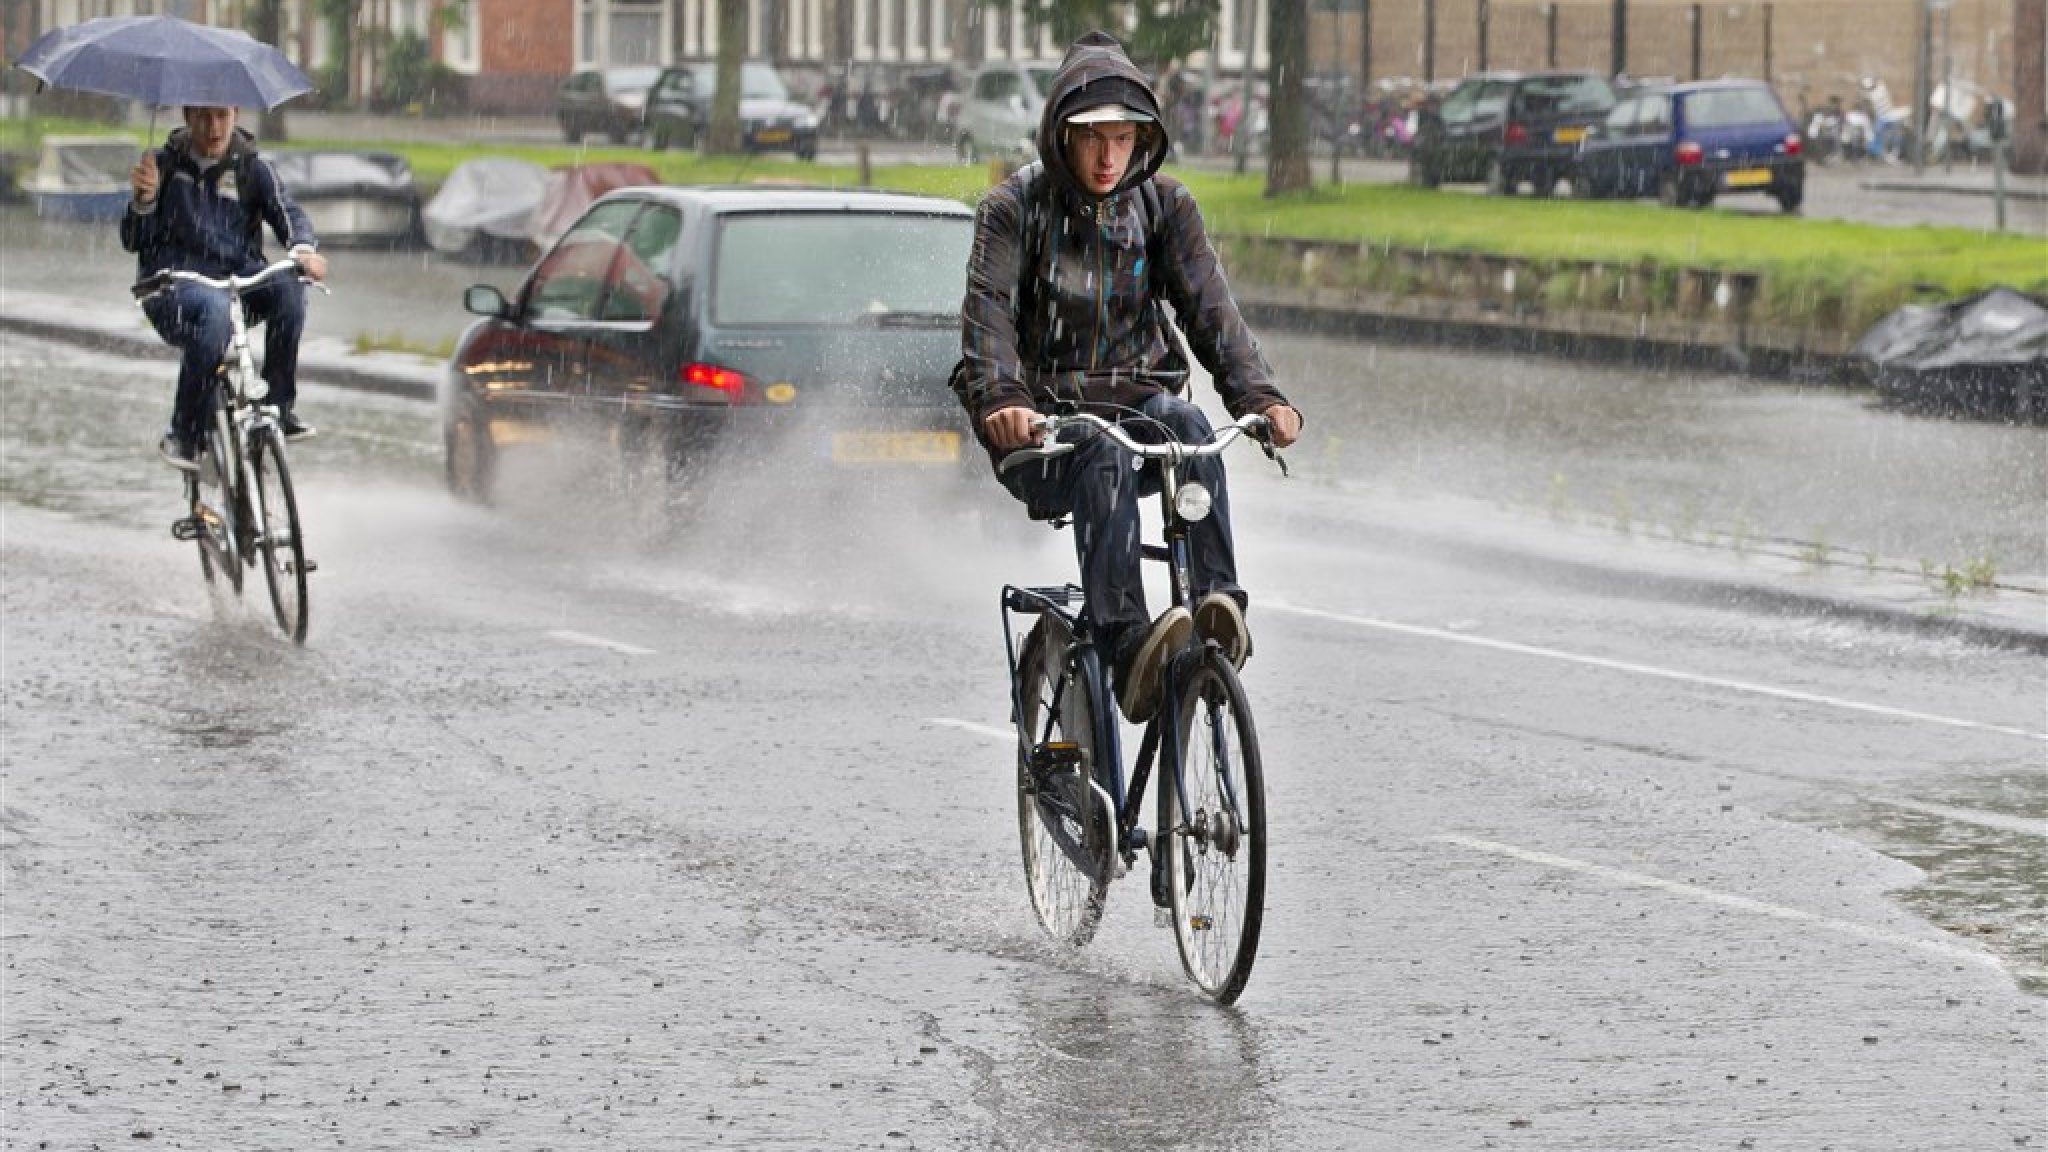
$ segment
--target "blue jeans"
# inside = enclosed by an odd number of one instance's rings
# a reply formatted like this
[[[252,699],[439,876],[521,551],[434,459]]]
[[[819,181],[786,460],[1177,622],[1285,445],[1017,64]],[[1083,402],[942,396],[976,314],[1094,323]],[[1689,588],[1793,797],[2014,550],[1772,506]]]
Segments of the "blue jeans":
[[[195,284],[177,283],[170,291],[147,302],[143,310],[162,339],[183,351],[171,429],[182,441],[198,443],[207,421],[206,392],[232,337],[228,294]],[[265,325],[265,351],[261,373],[270,390],[266,402],[287,411],[295,401],[297,355],[305,317],[304,290],[295,278],[276,279],[242,295],[249,325]]]
[[[1073,433],[1082,445],[1067,455],[1020,467],[1000,477],[1006,488],[1036,514],[1054,513],[1072,518],[1087,614],[1094,624],[1105,655],[1113,659],[1122,655],[1121,648],[1143,636],[1151,621],[1142,584],[1140,500],[1159,491],[1157,468],[1132,469],[1132,457],[1108,438],[1080,428]],[[1229,593],[1243,606],[1247,595],[1238,587],[1224,465],[1219,455],[1189,461],[1181,466],[1183,479],[1199,482],[1213,494],[1213,511],[1188,529],[1196,602],[1211,592]],[[1147,400],[1141,410],[1185,443],[1206,443],[1214,434],[1207,417],[1197,406],[1163,391]],[[1124,427],[1136,439],[1157,438],[1157,428],[1132,417]]]

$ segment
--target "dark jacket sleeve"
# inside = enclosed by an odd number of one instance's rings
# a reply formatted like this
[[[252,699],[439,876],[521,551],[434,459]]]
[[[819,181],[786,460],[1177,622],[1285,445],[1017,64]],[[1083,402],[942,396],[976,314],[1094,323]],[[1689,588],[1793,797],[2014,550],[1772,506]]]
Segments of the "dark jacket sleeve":
[[[1161,284],[1197,359],[1210,374],[1231,416],[1241,416],[1287,402],[1275,385],[1272,372],[1233,299],[1221,265],[1207,237],[1205,225],[1193,195],[1177,181],[1159,177],[1168,258],[1160,261]]]
[[[967,271],[967,289],[962,308],[962,364],[952,383],[961,402],[973,420],[978,435],[982,418],[1006,406],[1032,407],[1031,395],[1022,377],[1016,316],[1019,273],[1020,199],[1014,179],[996,187],[983,198],[976,212],[975,234]]]
[[[132,197],[119,225],[120,240],[124,251],[138,254],[159,241],[164,213],[162,209],[162,196],[163,188],[160,183],[158,200],[151,210],[144,212],[136,211]],[[158,149],[155,154],[159,174],[168,174],[168,156],[164,150]]]
[[[317,238],[308,217],[290,196],[274,168],[266,158],[258,156],[253,166],[255,178],[260,182],[256,204],[265,222],[286,250],[296,247],[317,248]]]

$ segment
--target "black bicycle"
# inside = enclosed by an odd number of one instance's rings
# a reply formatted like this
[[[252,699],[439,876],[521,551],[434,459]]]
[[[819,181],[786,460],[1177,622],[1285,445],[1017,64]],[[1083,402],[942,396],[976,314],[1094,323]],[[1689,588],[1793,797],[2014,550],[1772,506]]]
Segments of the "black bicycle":
[[[226,292],[230,298],[231,335],[207,398],[207,424],[198,449],[197,470],[185,473],[187,515],[172,524],[174,537],[197,542],[202,573],[210,586],[222,580],[236,597],[242,592],[244,566],[262,566],[277,624],[295,644],[304,644],[308,620],[307,577],[318,566],[306,556],[302,525],[276,410],[262,403],[268,388],[255,366],[241,294],[278,276],[298,273],[297,262],[284,258],[254,274],[216,279],[185,270],[163,270],[133,284],[132,293],[140,304],[184,281]]]
[[[1168,659],[1160,707],[1145,726],[1127,788],[1120,729],[1105,662],[1078,586],[1005,587],[1000,598],[1016,731],[1020,837],[1030,898],[1040,922],[1053,937],[1076,947],[1090,941],[1100,921],[1110,880],[1127,872],[1141,850],[1150,855],[1153,903],[1169,914],[1185,972],[1204,992],[1227,1004],[1238,998],[1251,972],[1261,928],[1266,865],[1266,828],[1262,762],[1249,704],[1232,661],[1214,640],[1195,638]],[[1061,432],[1108,436],[1158,473],[1164,542],[1142,546],[1145,559],[1166,563],[1173,604],[1189,608],[1194,580],[1188,527],[1209,514],[1211,493],[1179,475],[1183,461],[1219,453],[1241,436],[1264,432],[1265,418],[1253,414],[1221,428],[1207,445],[1133,440],[1123,427],[1089,414],[1043,417],[1044,444],[1007,455],[1002,470],[1072,451],[1078,442],[1058,439]],[[1150,830],[1142,825],[1142,798],[1157,759],[1156,818]],[[1020,640],[1018,616],[1034,618]]]

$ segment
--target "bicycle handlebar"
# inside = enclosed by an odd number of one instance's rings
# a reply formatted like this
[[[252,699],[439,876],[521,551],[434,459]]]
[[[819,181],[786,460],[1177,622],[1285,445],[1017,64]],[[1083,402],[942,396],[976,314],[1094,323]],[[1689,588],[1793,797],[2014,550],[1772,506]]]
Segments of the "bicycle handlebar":
[[[1057,441],[1049,439],[1063,428],[1074,426],[1093,427],[1136,456],[1146,459],[1162,459],[1177,463],[1191,459],[1216,455],[1244,435],[1257,439],[1270,425],[1262,414],[1248,414],[1217,430],[1208,444],[1192,445],[1174,441],[1147,443],[1133,439],[1123,426],[1090,413],[1075,414],[1042,416],[1032,421],[1032,427],[1048,436],[1047,442],[1008,453],[999,463],[998,472],[1005,472],[1018,465],[1037,459],[1049,459],[1072,452],[1079,446],[1079,441]]]
[[[168,290],[175,283],[186,282],[199,284],[236,295],[265,283],[282,272],[298,270],[297,260],[289,256],[274,262],[253,275],[216,278],[181,269],[163,269],[131,285],[131,292],[138,303],[148,300]],[[327,292],[325,285],[302,276],[301,283],[309,283]]]

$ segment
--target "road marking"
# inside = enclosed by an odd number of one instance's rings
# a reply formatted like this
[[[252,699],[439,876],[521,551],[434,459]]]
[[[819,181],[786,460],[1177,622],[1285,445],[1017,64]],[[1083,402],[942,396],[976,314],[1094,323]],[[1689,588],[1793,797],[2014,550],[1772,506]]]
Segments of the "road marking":
[[[1873,797],[1873,802],[1883,805],[1917,812],[1952,821],[1973,824],[1997,830],[2009,831],[2048,838],[2048,820],[1950,806],[1893,797]]]
[[[1429,840],[1605,879],[1624,886],[1647,888],[1782,920],[1811,925],[1875,941],[1920,949],[1947,958],[2003,969],[2003,963],[1996,956],[1958,944],[1903,935],[1794,908],[1580,860],[1456,834],[1438,834]]]
[[[568,630],[553,630],[546,634],[552,638],[565,642],[608,650],[630,655],[656,655],[655,650],[611,640],[605,638]]]
[[[1006,743],[1015,742],[1015,732],[1009,728],[1001,728],[965,720],[946,717],[934,717],[927,720],[930,724],[962,730],[994,740]]]
[[[1675,681],[1901,719],[2014,736],[2031,740],[2048,741],[2048,733],[1898,708],[1726,678],[1570,652],[1557,649],[1354,615],[1268,602],[1266,610],[1508,652],[1551,659]]]

